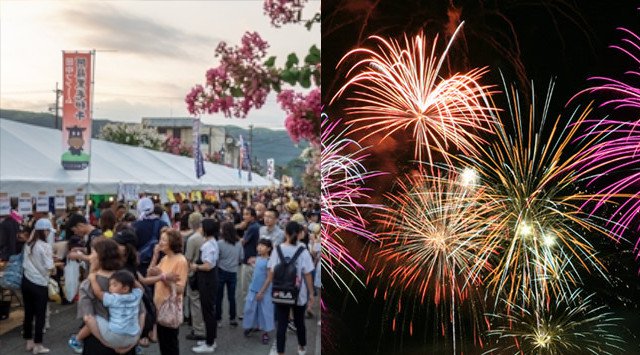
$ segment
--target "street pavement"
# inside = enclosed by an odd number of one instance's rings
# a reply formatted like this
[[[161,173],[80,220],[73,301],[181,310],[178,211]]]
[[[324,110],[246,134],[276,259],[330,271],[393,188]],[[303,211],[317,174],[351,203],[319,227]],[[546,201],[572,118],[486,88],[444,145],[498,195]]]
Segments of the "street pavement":
[[[266,355],[270,353],[272,344],[275,340],[275,330],[270,333],[271,342],[267,345],[263,345],[261,341],[261,333],[252,333],[248,338],[244,336],[242,327],[230,327],[227,321],[223,320],[222,327],[218,328],[216,354],[239,355]],[[51,349],[51,355],[66,354],[74,354],[66,344],[69,336],[77,331],[80,322],[76,317],[76,304],[62,306],[54,303],[50,303],[52,313],[50,319],[51,327],[44,335],[43,345]],[[26,354],[24,349],[25,343],[21,336],[21,325],[12,330],[0,336],[0,355]],[[307,332],[307,355],[320,355],[320,335],[318,323],[318,318],[305,320]],[[195,341],[186,340],[185,336],[189,333],[189,326],[183,324],[180,329],[179,338],[180,354],[193,354],[191,348],[195,345]],[[292,354],[297,355],[297,340],[295,332],[287,331],[287,337],[285,354]],[[152,343],[149,347],[145,348],[143,354],[151,355],[160,354],[158,345]],[[319,313],[317,309],[315,310],[316,318]],[[223,316],[228,314],[224,308]],[[225,308],[228,304],[225,299]]]

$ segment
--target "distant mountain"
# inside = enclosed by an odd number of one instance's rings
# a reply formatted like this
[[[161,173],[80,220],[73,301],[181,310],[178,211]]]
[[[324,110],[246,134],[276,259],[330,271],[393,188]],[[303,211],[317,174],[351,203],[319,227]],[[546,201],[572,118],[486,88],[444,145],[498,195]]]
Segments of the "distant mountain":
[[[287,132],[283,130],[274,130],[263,128],[253,128],[253,154],[258,160],[261,166],[266,166],[266,159],[273,158],[277,166],[285,166],[300,155],[303,149],[309,145],[305,142],[296,147],[292,142]],[[0,109],[0,117],[3,118],[24,123],[43,127],[54,128],[55,122],[55,116],[49,113],[40,113],[24,111],[10,110]],[[245,139],[250,140],[249,130],[231,125],[225,125],[228,134],[237,138],[241,133]],[[118,123],[105,119],[94,119],[92,122],[92,137],[96,139],[103,126],[110,123]]]

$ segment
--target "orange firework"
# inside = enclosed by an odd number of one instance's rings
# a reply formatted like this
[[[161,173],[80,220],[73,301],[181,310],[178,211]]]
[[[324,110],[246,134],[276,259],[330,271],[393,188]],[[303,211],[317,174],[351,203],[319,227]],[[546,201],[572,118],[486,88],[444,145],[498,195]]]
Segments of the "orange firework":
[[[406,177],[406,181],[399,181],[399,190],[386,196],[392,201],[392,206],[379,216],[386,232],[380,234],[381,247],[374,255],[375,262],[371,276],[381,276],[383,281],[387,283],[387,289],[399,288],[413,298],[415,303],[424,304],[426,299],[433,299],[438,317],[438,322],[444,335],[447,328],[451,330],[454,348],[456,341],[457,323],[460,318],[456,309],[459,303],[468,299],[474,300],[471,294],[482,281],[478,278],[471,278],[473,267],[478,264],[488,226],[484,206],[477,203],[477,198],[483,190],[475,184],[469,173],[458,175],[450,175],[446,178],[421,175],[414,177]]]
[[[386,40],[377,36],[369,37],[377,43],[377,50],[364,48],[355,49],[347,53],[337,65],[354,56],[366,56],[354,64],[347,74],[357,73],[345,83],[333,98],[332,103],[350,87],[354,87],[355,96],[347,98],[354,104],[346,110],[352,118],[349,123],[360,124],[352,131],[366,130],[367,134],[363,139],[382,132],[386,132],[381,141],[400,129],[412,128],[413,136],[416,141],[415,157],[422,161],[423,151],[427,153],[428,161],[433,162],[431,148],[435,147],[447,151],[451,143],[465,153],[476,151],[474,142],[483,141],[478,135],[478,131],[492,132],[490,123],[492,107],[488,104],[488,96],[493,93],[490,86],[482,86],[477,82],[487,72],[486,68],[475,69],[465,73],[443,77],[442,67],[449,49],[456,35],[461,29],[462,23],[454,33],[441,55],[437,55],[437,35],[430,47],[425,35],[419,34],[410,40],[405,34],[404,44],[395,40]]]

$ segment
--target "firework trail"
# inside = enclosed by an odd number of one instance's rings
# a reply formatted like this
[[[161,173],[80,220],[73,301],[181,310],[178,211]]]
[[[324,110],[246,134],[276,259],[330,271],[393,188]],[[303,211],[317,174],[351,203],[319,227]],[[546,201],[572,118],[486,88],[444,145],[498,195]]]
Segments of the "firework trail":
[[[572,292],[563,294],[549,306],[545,306],[544,301],[536,300],[527,303],[530,307],[523,307],[505,300],[506,305],[505,309],[511,309],[509,313],[492,314],[488,315],[497,326],[488,332],[488,336],[496,340],[493,348],[483,354],[519,354],[554,355],[577,354],[617,354],[624,350],[620,346],[624,344],[624,340],[615,333],[619,325],[620,318],[614,318],[612,313],[606,311],[606,306],[596,306],[592,300],[593,295],[584,296],[578,288]]]
[[[439,58],[436,49],[438,38],[434,39],[429,53],[429,43],[424,35],[420,34],[410,39],[405,35],[403,44],[395,40],[386,40],[377,36],[369,37],[377,43],[377,50],[362,48],[355,49],[347,53],[337,65],[354,56],[366,56],[353,65],[347,74],[347,78],[354,72],[358,72],[343,85],[333,98],[332,102],[342,95],[350,87],[354,87],[355,96],[347,98],[354,103],[345,110],[353,117],[349,122],[357,125],[353,132],[363,130],[368,132],[363,139],[382,132],[387,132],[381,140],[401,129],[412,129],[413,137],[416,141],[415,156],[418,160],[423,160],[423,151],[426,151],[429,163],[433,161],[431,148],[436,147],[442,150],[448,150],[450,143],[465,153],[476,151],[473,142],[484,141],[476,132],[490,132],[490,108],[487,97],[492,94],[490,86],[481,86],[478,82],[487,71],[486,68],[472,70],[468,72],[445,77],[441,70],[448,51],[462,25],[459,25]]]
[[[359,203],[360,200],[369,198],[367,189],[363,187],[365,180],[381,174],[377,172],[368,172],[362,162],[368,155],[364,152],[367,148],[362,148],[357,142],[344,138],[344,133],[349,127],[338,133],[336,127],[340,124],[339,120],[331,122],[326,114],[322,114],[321,155],[321,219],[322,223],[321,236],[323,269],[339,287],[343,286],[353,295],[346,282],[338,273],[338,269],[344,269],[354,276],[357,269],[363,269],[362,265],[354,258],[344,244],[344,238],[346,234],[356,235],[372,241],[376,240],[374,234],[367,230],[367,223],[361,214],[359,209],[368,208],[380,208],[374,204]]]
[[[599,106],[604,107],[612,107],[616,110],[621,109],[627,109],[631,112],[631,117],[626,120],[618,120],[606,118],[598,121],[592,121],[592,126],[582,138],[590,138],[594,136],[605,137],[586,151],[578,165],[582,174],[586,176],[589,181],[589,185],[605,182],[607,177],[616,174],[622,174],[622,178],[614,180],[599,191],[600,197],[592,210],[592,214],[597,212],[607,201],[617,196],[623,196],[627,197],[612,214],[608,224],[612,233],[621,239],[624,232],[632,228],[637,221],[640,212],[640,87],[622,81],[604,77],[594,77],[589,79],[603,83],[599,86],[588,88],[577,94],[574,98],[585,93],[594,94],[600,93],[614,95],[616,98],[605,101]],[[623,44],[611,47],[619,50],[633,60],[635,64],[635,70],[627,71],[627,77],[640,79],[640,36],[624,28],[618,29],[628,36],[622,40]],[[634,246],[640,258],[640,237]],[[631,195],[623,195],[627,191],[632,191]],[[640,223],[635,227],[640,228]]]
[[[398,190],[386,195],[392,205],[378,215],[385,231],[379,235],[380,247],[373,255],[374,264],[370,277],[380,277],[386,285],[385,298],[388,290],[398,288],[414,299],[414,304],[424,304],[426,299],[432,299],[436,309],[437,321],[443,335],[452,332],[453,351],[456,352],[456,335],[460,316],[456,310],[463,301],[475,302],[474,288],[482,282],[475,277],[469,282],[471,271],[478,262],[478,255],[484,244],[483,239],[489,224],[486,219],[484,208],[476,199],[483,189],[474,184],[473,171],[459,175],[449,174],[445,177],[434,177],[421,174],[398,181]],[[466,289],[462,286],[468,282],[474,286]]]
[[[571,145],[591,108],[587,108],[578,115],[578,109],[572,113],[568,125],[560,125],[561,118],[551,119],[548,111],[554,84],[551,80],[541,111],[537,106],[535,92],[532,91],[532,104],[527,106],[530,112],[523,112],[518,93],[513,86],[506,97],[510,122],[500,115],[496,116],[497,138],[488,144],[479,146],[479,156],[455,158],[466,164],[471,164],[478,172],[485,191],[479,198],[480,203],[486,206],[488,213],[484,216],[491,225],[485,244],[480,253],[480,261],[473,271],[478,278],[488,262],[495,267],[486,276],[485,280],[496,297],[503,297],[511,304],[521,295],[539,295],[547,301],[580,282],[579,270],[595,271],[606,278],[604,267],[596,255],[596,250],[586,235],[602,233],[606,234],[603,228],[597,224],[598,218],[582,211],[581,205],[594,196],[577,191],[578,175],[572,165],[587,148]],[[570,259],[567,267],[562,266]]]

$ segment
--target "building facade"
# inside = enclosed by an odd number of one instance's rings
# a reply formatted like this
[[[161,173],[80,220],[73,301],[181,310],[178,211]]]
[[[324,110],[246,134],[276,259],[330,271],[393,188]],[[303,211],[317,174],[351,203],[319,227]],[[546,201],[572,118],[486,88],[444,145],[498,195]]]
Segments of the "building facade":
[[[202,154],[211,156],[217,153],[221,154],[224,165],[237,168],[238,164],[240,150],[236,138],[228,135],[225,128],[211,125],[202,124],[200,130],[200,141]],[[147,128],[153,128],[166,137],[171,137],[180,139],[182,145],[191,147],[193,143],[193,118],[189,117],[167,118],[146,117],[142,119],[142,125]]]

